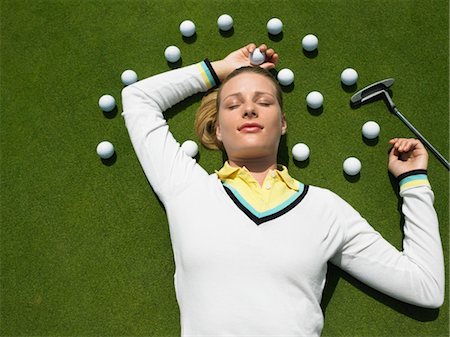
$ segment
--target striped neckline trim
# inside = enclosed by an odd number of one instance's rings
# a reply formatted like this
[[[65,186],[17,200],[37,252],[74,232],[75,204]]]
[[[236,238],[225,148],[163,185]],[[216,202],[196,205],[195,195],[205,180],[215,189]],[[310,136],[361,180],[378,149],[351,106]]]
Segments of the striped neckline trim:
[[[262,212],[255,210],[239,193],[236,189],[225,183],[222,183],[223,186],[226,192],[239,209],[245,213],[255,224],[259,225],[265,222],[278,218],[292,209],[301,202],[307,193],[309,186],[304,184],[300,183],[299,190],[293,195],[288,199],[279,205],[269,210]]]

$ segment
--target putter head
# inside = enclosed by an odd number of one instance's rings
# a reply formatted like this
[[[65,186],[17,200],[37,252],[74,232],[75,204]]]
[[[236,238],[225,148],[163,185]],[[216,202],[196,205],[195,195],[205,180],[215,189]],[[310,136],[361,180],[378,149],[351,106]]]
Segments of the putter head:
[[[371,101],[381,96],[384,98],[389,95],[388,88],[392,86],[394,82],[394,78],[388,78],[372,84],[362,89],[353,95],[350,100],[351,107],[355,108],[359,106],[368,101]]]

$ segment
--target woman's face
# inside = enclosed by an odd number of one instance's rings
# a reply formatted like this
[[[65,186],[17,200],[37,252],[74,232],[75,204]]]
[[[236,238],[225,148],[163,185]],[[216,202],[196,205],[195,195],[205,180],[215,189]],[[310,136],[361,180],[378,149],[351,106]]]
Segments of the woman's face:
[[[244,72],[230,79],[221,89],[216,134],[217,138],[222,142],[229,158],[249,159],[271,156],[276,157],[281,136],[286,132],[286,121],[276,97],[276,89],[271,80],[260,74]]]

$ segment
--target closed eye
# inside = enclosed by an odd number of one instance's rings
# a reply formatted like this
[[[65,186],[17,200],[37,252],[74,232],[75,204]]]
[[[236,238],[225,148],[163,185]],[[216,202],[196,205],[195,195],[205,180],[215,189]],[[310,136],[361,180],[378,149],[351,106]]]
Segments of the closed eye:
[[[267,101],[259,101],[258,104],[265,107],[269,107],[272,103]]]
[[[227,105],[227,109],[232,110],[236,109],[241,105],[239,104],[233,104],[228,106]]]

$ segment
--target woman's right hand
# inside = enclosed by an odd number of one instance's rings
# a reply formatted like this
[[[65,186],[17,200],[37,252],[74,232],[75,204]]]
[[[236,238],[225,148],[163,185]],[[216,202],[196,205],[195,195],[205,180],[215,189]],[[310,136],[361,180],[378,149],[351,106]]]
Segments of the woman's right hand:
[[[250,62],[250,55],[256,47],[255,43],[251,43],[235,51],[226,56],[223,60],[217,61],[212,63],[214,70],[221,81],[225,79],[231,72],[238,68],[246,66],[253,66]],[[270,69],[274,68],[279,59],[278,55],[272,48],[268,48],[265,44],[261,44],[259,48],[261,52],[265,53],[266,57],[265,62],[258,66],[262,67],[260,68]]]

